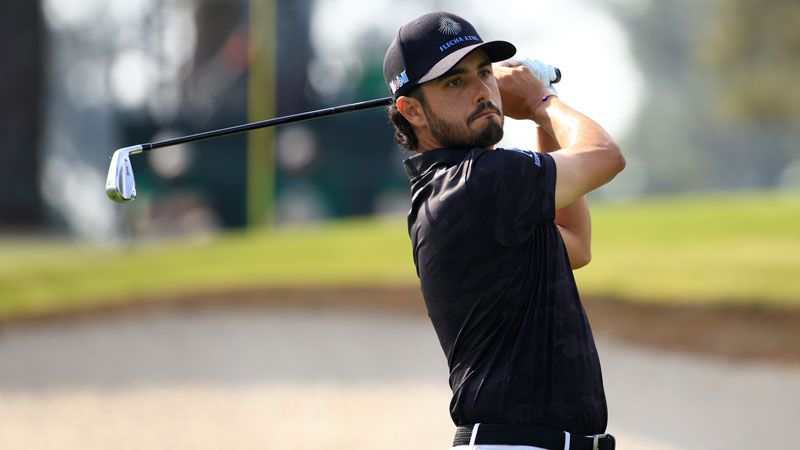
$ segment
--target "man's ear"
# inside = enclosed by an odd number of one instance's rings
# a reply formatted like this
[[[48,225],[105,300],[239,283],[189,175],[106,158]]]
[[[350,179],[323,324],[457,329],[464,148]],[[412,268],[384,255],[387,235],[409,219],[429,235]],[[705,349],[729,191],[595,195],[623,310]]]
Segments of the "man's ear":
[[[396,105],[398,110],[411,125],[417,128],[422,128],[427,126],[427,120],[421,104],[419,100],[415,98],[407,96],[399,96],[396,101]]]

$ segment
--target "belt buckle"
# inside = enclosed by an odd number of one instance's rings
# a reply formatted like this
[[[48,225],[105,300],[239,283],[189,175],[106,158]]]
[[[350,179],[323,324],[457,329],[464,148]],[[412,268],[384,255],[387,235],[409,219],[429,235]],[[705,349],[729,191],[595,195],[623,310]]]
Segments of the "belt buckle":
[[[610,440],[611,444],[610,450],[614,450],[615,448],[615,441],[614,436],[608,433],[604,433],[602,434],[594,435],[593,438],[593,443],[592,450],[599,450],[599,443],[600,439],[608,438]]]

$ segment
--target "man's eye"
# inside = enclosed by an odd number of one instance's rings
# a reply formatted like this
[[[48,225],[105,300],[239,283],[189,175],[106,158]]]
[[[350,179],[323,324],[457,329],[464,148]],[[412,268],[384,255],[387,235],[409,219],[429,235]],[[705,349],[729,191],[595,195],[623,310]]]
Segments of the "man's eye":
[[[447,84],[449,86],[457,86],[461,85],[461,79],[457,78],[456,78],[449,80]]]
[[[491,75],[492,73],[492,71],[488,69],[484,69],[480,71],[480,76],[484,78],[485,78]]]

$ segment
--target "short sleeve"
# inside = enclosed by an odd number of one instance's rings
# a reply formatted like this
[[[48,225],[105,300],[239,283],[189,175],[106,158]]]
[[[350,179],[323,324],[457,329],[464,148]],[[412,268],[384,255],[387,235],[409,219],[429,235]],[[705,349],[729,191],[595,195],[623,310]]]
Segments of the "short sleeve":
[[[493,231],[495,239],[503,245],[515,245],[529,239],[538,224],[555,220],[555,196],[556,165],[551,155],[516,149],[497,149],[485,151],[475,155],[467,182],[467,188],[474,207],[481,218]]]

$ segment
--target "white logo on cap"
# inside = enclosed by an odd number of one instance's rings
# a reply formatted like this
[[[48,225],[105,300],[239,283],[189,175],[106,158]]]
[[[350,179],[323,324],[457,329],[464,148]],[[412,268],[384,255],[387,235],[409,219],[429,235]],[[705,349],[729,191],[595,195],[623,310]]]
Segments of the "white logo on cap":
[[[455,35],[461,32],[461,25],[457,22],[451,18],[446,16],[442,16],[439,20],[439,31],[444,34],[449,35]]]

